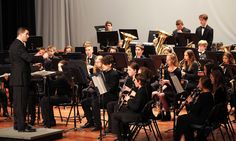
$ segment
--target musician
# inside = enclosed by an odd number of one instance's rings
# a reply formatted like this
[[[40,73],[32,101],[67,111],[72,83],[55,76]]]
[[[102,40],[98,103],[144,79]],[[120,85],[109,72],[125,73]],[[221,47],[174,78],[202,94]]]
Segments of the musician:
[[[112,133],[116,135],[118,140],[121,140],[126,137],[122,137],[122,134],[125,135],[128,133],[129,133],[129,123],[137,121],[141,119],[143,115],[140,114],[143,108],[148,101],[148,97],[146,91],[144,87],[145,83],[145,79],[142,74],[136,74],[135,77],[134,82],[135,86],[137,89],[135,96],[133,98],[129,98],[131,97],[127,95],[125,98],[126,101],[128,101],[126,106],[121,107],[120,111],[112,114]]]
[[[93,54],[93,46],[91,42],[89,41],[84,42],[84,45],[83,45],[85,49],[86,59],[86,61],[87,65],[94,66],[94,62],[95,62],[96,55]]]
[[[1,78],[0,79],[0,104],[2,105],[3,113],[3,117],[9,117],[8,110],[7,109],[8,101],[6,93],[5,81],[6,83],[8,80],[8,76],[6,76]]]
[[[233,75],[232,72],[228,67],[227,69],[227,65],[230,65],[235,64],[235,60],[232,54],[233,53],[227,52],[226,51],[223,55],[222,59],[223,61],[221,65],[220,63],[220,66],[223,70],[224,76],[227,84],[228,82],[229,84],[229,81],[233,79]]]
[[[122,96],[123,92],[126,92],[131,93],[132,88],[133,89],[135,90],[134,82],[133,80],[135,79],[135,75],[137,74],[139,69],[139,65],[137,63],[133,62],[129,64],[128,69],[127,71],[128,75],[125,79],[125,81],[121,90],[119,98],[120,101],[124,99],[121,98],[123,98]],[[117,101],[112,101],[107,104],[108,120],[108,131],[106,132],[111,132],[112,119],[111,117],[113,113],[118,111],[119,106],[121,106],[119,102]]]
[[[154,91],[153,94],[154,97],[157,96],[162,104],[164,109],[164,111],[160,112],[157,117],[157,118],[162,120],[163,121],[169,121],[171,120],[170,109],[170,104],[174,102],[174,100],[176,93],[173,83],[172,79],[171,79],[170,75],[176,75],[180,82],[181,78],[181,71],[179,67],[178,69],[178,61],[177,56],[173,53],[169,53],[166,58],[167,66],[168,66],[167,68],[163,68],[164,70],[164,78],[161,78],[160,83],[160,90],[161,88],[163,92],[158,91]]]
[[[54,67],[53,61],[54,59],[58,59],[60,58],[55,55],[57,52],[56,47],[52,45],[49,45],[47,49],[47,52],[43,54],[45,55],[43,55],[45,59],[46,58],[47,58],[44,63],[44,66],[45,70],[49,70],[50,71],[54,69],[53,67]]]
[[[111,46],[108,50],[109,53],[115,53],[119,52],[118,48],[114,46]]]
[[[107,103],[111,101],[116,101],[118,100],[119,84],[119,75],[117,71],[113,69],[112,65],[114,62],[114,60],[112,56],[110,55],[106,55],[108,56],[104,56],[102,60],[102,71],[104,71],[100,74],[104,76],[104,81],[108,92],[102,95],[98,94],[100,93],[95,93],[92,98],[86,99],[85,100],[81,102],[82,107],[84,111],[86,119],[88,119],[87,122],[82,128],[88,128],[93,126],[95,127],[91,130],[93,131],[97,131],[101,129],[101,126],[100,107],[102,108],[106,108]]]
[[[176,22],[176,28],[173,32],[173,36],[177,36],[177,33],[190,33],[191,31],[191,30],[185,27],[184,28],[184,24],[182,20],[180,19],[179,18]]]
[[[112,31],[113,30],[112,23],[111,21],[106,21],[105,24],[105,31],[107,32],[108,31]]]
[[[146,58],[143,54],[144,50],[144,46],[141,44],[136,44],[135,49],[135,54],[134,58],[142,58],[140,59]]]
[[[204,73],[205,76],[210,77],[210,74],[213,68],[214,68],[214,64],[210,62],[208,62],[204,65],[203,69]]]
[[[208,19],[208,15],[206,14],[203,14],[199,15],[200,26],[196,29],[196,34],[198,38],[198,40],[206,40],[208,43],[207,49],[208,51],[212,49],[211,48],[213,40],[213,35],[214,33],[213,28],[210,27],[207,23]]]
[[[182,78],[187,80],[188,82],[186,88],[186,90],[188,93],[195,88],[196,88],[198,79],[198,64],[197,64],[194,52],[191,50],[186,50],[184,53],[184,58],[180,63]]]
[[[42,62],[44,57],[40,56],[32,56],[26,52],[26,43],[29,37],[29,30],[25,28],[21,27],[17,30],[17,37],[10,46],[9,50],[9,54],[11,66],[11,71],[10,84],[13,88],[13,98],[14,118],[14,129],[19,131],[17,132],[28,132],[37,131],[27,125],[26,125],[25,121],[27,102],[28,95],[31,76],[30,63],[33,62]]]
[[[64,54],[66,55],[68,53],[72,53],[73,51],[73,47],[69,45],[68,45],[64,47]]]
[[[184,135],[185,139],[185,141],[193,141],[194,139],[194,131],[191,127],[191,124],[200,124],[200,125],[204,123],[214,104],[213,96],[212,95],[211,91],[212,87],[211,80],[207,77],[201,77],[199,81],[198,87],[201,91],[201,93],[196,96],[194,100],[190,97],[188,97],[186,101],[187,103],[186,107],[189,112],[186,114],[182,115],[177,118],[177,122],[176,129],[174,133],[174,141],[180,141],[182,135]],[[205,136],[199,133],[198,132],[198,136],[199,140],[203,141],[206,140]]]
[[[56,78],[54,79],[50,78],[48,83],[49,83],[50,92],[49,93],[50,97],[46,95],[47,96],[42,97],[41,101],[40,102],[42,113],[43,123],[44,127],[50,128],[51,127],[56,125],[56,123],[53,112],[53,105],[57,105],[61,103],[67,103],[71,101],[72,87],[72,78],[69,77],[73,75],[69,71],[65,71],[69,65],[67,61],[66,61],[63,60],[58,63],[58,70],[62,70],[62,73],[58,74]]]
[[[206,60],[207,59],[206,55],[206,51],[208,44],[206,40],[200,40],[198,43],[198,47],[199,59],[202,60]]]

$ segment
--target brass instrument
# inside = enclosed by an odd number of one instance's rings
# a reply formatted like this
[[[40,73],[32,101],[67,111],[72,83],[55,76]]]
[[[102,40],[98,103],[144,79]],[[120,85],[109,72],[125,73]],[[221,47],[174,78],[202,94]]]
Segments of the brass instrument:
[[[188,48],[195,48],[193,42],[194,41],[190,42],[185,46]]]
[[[165,51],[167,47],[168,48],[167,46],[163,45],[164,42],[167,37],[171,35],[170,34],[164,31],[160,30],[158,32],[157,30],[158,37],[153,40],[153,42],[156,52],[157,55],[163,55],[164,53],[164,49]]]
[[[179,108],[179,109],[176,110],[176,115],[178,116],[181,111],[184,107],[185,106],[189,103],[188,102],[187,100],[190,96],[192,98],[192,102],[195,103],[196,103],[197,100],[200,93],[200,89],[198,88],[197,88],[193,90],[191,94],[190,94],[188,98],[185,98],[187,99],[183,102],[181,104]]]
[[[125,49],[125,53],[127,54],[129,62],[130,61],[132,60],[132,55],[131,48],[129,46],[130,42],[135,39],[137,39],[137,37],[131,34],[123,32],[120,33],[123,35],[124,39],[123,46],[121,47]]]
[[[162,63],[160,67],[161,71],[161,75],[160,73],[161,77],[161,80],[164,80],[164,64]],[[162,93],[163,91],[163,84],[161,84],[159,88],[159,92]]]
[[[219,47],[218,51],[229,52],[231,51],[231,46],[229,45],[227,46],[223,46]]]

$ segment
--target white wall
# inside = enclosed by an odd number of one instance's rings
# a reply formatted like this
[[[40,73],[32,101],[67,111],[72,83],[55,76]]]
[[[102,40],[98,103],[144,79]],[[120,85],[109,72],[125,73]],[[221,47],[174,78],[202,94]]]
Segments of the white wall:
[[[122,28],[134,28],[138,29],[138,33],[141,41],[147,41],[148,36],[148,32],[150,29],[154,30],[161,29],[171,33],[175,28],[175,21],[178,19],[183,19],[185,26],[195,32],[196,27],[199,26],[198,16],[203,13],[209,14],[209,24],[214,30],[214,42],[222,41],[226,44],[232,44],[236,43],[236,17],[234,13],[236,13],[236,0],[159,0],[36,0],[36,19],[37,35],[43,35],[44,39],[44,47],[49,44],[54,44],[61,48],[66,44],[70,43],[74,46],[81,46],[83,42],[87,40],[92,41],[96,46],[96,33],[94,27],[96,25],[100,25],[104,24],[106,20],[112,21],[114,30]],[[55,18],[50,18],[51,15]]]

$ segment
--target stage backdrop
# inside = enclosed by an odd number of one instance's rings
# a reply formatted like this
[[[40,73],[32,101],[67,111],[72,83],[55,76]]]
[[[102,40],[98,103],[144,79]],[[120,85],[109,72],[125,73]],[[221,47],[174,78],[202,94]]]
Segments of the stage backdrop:
[[[232,44],[236,43],[236,18],[234,13],[236,13],[236,7],[235,9],[236,1],[234,0],[157,0],[35,0],[36,8],[36,29],[37,35],[43,35],[44,43],[45,48],[49,44],[55,44],[59,49],[63,48],[65,44],[70,44],[73,46],[81,46],[83,42],[87,40],[91,41],[97,46],[96,32],[94,28],[95,25],[103,25],[106,20],[112,21],[114,30],[117,30],[121,28],[134,28],[138,29],[138,33],[140,38],[139,42],[146,42],[148,37],[148,30],[155,30],[159,29],[164,30],[170,33],[175,29],[175,21],[178,19],[182,19],[186,27],[190,29],[193,33],[199,25],[198,16],[203,13],[207,13],[209,17],[208,22],[211,27],[214,28],[214,42],[224,42],[224,44]]]

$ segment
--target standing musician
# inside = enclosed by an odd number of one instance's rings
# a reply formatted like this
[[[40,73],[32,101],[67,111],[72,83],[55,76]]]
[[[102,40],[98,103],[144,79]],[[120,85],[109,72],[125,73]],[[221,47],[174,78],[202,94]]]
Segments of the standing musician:
[[[134,89],[135,85],[134,87],[134,82],[135,76],[138,72],[139,68],[139,65],[135,62],[133,62],[129,64],[128,69],[127,71],[128,75],[125,79],[123,86],[121,89],[119,98],[119,102],[117,101],[112,101],[107,104],[108,120],[108,131],[106,132],[111,132],[112,119],[111,117],[113,113],[118,111],[120,109],[118,108],[124,105],[119,105],[122,103],[118,103],[122,100],[124,100],[123,93],[127,92],[130,93],[131,93],[132,89]]]
[[[201,14],[199,17],[200,25],[196,30],[196,34],[198,38],[198,40],[206,40],[208,43],[207,50],[209,51],[211,50],[211,46],[213,41],[213,35],[214,33],[213,28],[212,28],[207,24],[208,16],[207,14]]]
[[[196,89],[198,78],[198,64],[197,64],[194,52],[191,50],[186,50],[184,53],[184,58],[180,63],[180,68],[182,69],[181,74],[182,74],[182,78],[188,81],[186,88],[185,88],[188,93],[190,93],[195,87]]]
[[[104,81],[108,92],[100,96],[100,94],[99,93],[95,93],[92,97],[92,100],[91,98],[88,100],[85,99],[86,102],[82,102],[82,107],[84,111],[86,119],[88,119],[87,123],[83,126],[82,127],[82,128],[86,128],[94,126],[95,127],[91,130],[93,131],[97,131],[101,129],[101,126],[100,107],[105,108],[106,108],[107,103],[111,101],[115,101],[118,100],[119,84],[119,75],[117,71],[113,69],[112,65],[114,62],[113,56],[109,55],[105,56],[104,56],[102,60],[102,74],[104,77]]]
[[[194,131],[191,127],[191,124],[203,124],[208,116],[214,104],[213,96],[212,95],[211,91],[212,87],[211,80],[207,77],[203,76],[205,77],[200,78],[199,82],[198,87],[201,91],[201,93],[197,94],[197,93],[194,95],[198,95],[193,99],[192,97],[188,97],[186,101],[187,105],[186,104],[186,109],[189,111],[188,114],[186,114],[182,115],[177,118],[177,122],[176,129],[174,133],[174,141],[180,141],[182,135],[184,135],[185,139],[185,141],[193,141],[194,139]],[[198,134],[199,141],[200,140],[202,141],[206,140],[205,136],[201,134]]]
[[[29,87],[31,78],[31,74],[30,63],[33,62],[43,62],[43,57],[41,56],[31,56],[26,50],[26,43],[29,37],[29,32],[30,31],[25,28],[21,27],[17,30],[17,37],[10,46],[9,50],[9,54],[11,66],[11,71],[10,84],[13,88],[13,98],[14,118],[14,130],[18,130],[18,132],[35,132],[36,130],[27,125],[26,126],[25,120],[27,104],[28,95],[29,91]]]
[[[133,122],[138,121],[142,118],[142,115],[140,114],[143,108],[148,101],[148,96],[144,87],[145,83],[145,79],[142,74],[136,74],[135,76],[134,83],[137,90],[135,95],[132,99],[129,95],[125,96],[124,100],[128,101],[126,106],[122,106],[119,112],[116,112],[112,114],[112,133],[116,135],[118,140],[122,140],[126,137],[122,137],[122,133],[123,135],[127,135],[128,132],[129,134],[129,123]]]
[[[164,79],[163,77],[160,81],[160,88],[164,92],[156,91],[153,92],[153,96],[157,96],[162,104],[164,109],[164,111],[160,112],[157,117],[157,118],[162,120],[163,121],[170,121],[171,119],[170,110],[169,112],[170,103],[174,102],[175,94],[176,92],[172,81],[170,75],[172,74],[176,75],[180,82],[181,78],[181,71],[179,67],[178,69],[178,61],[177,56],[173,53],[169,53],[166,58],[167,65],[168,67],[162,69],[166,69],[164,71]]]

